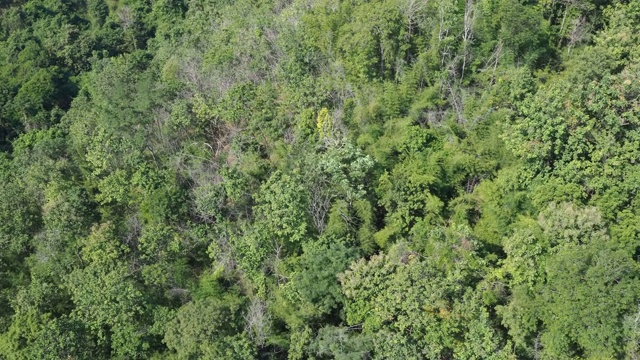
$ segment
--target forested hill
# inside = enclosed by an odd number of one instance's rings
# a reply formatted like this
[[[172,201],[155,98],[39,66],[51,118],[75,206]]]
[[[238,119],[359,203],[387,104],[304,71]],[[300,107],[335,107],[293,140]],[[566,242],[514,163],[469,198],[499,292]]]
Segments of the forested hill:
[[[0,360],[76,359],[350,359],[639,359],[640,351],[640,1],[591,0],[0,0]]]

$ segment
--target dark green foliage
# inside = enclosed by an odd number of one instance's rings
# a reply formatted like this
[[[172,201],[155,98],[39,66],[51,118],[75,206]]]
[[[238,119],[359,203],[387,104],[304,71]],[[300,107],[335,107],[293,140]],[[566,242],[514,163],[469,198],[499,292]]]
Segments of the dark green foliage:
[[[242,318],[241,313],[243,302],[237,295],[230,294],[219,298],[210,298],[194,301],[182,307],[176,314],[174,319],[166,325],[167,331],[164,340],[170,350],[174,350],[178,359],[219,358],[249,359],[255,356],[255,348],[242,331]]]
[[[604,359],[640,357],[640,199],[637,195],[640,178],[640,5],[637,1],[411,0],[332,1],[72,0],[0,1],[0,359],[39,359]]]

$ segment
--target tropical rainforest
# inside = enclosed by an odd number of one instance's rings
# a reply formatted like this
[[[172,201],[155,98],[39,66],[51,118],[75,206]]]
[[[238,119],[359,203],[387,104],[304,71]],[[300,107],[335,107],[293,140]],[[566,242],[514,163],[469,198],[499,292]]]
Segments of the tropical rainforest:
[[[640,22],[640,1],[596,0],[0,0],[0,359],[582,359],[640,359]]]

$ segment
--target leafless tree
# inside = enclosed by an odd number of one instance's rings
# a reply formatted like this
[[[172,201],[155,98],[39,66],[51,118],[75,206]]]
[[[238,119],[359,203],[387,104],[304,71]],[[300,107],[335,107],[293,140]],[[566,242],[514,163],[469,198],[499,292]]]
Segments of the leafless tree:
[[[464,114],[464,102],[462,90],[459,84],[455,80],[457,77],[457,73],[456,58],[455,60],[450,61],[447,67],[448,72],[449,76],[444,80],[442,86],[442,90],[447,99],[449,103],[453,109],[457,117],[458,123],[465,123]]]
[[[417,26],[418,18],[419,14],[423,11],[427,4],[428,4],[429,0],[408,0],[401,5],[401,10],[407,20],[408,28],[408,32],[407,36],[411,36],[415,27]]]
[[[534,341],[534,359],[536,359],[536,360],[541,358],[541,346],[542,348],[541,339],[541,332],[540,334],[539,332]]]
[[[559,32],[561,35],[558,41],[558,47],[564,39],[565,32],[567,19],[569,13],[573,10],[577,10],[583,12],[587,10],[589,5],[586,1],[582,0],[559,0],[560,3],[564,4],[564,9],[563,16]],[[576,30],[576,25],[582,22],[586,22],[586,18],[582,15],[576,19],[572,22],[573,24],[572,33]],[[571,42],[572,35],[573,34],[569,34],[569,41]],[[570,51],[571,46],[570,44],[569,51]]]
[[[320,234],[324,231],[326,224],[326,218],[330,209],[331,202],[332,198],[330,194],[327,193],[327,189],[328,181],[325,179],[316,179],[312,185],[311,194],[311,199],[309,211],[315,226]]]
[[[439,47],[441,47],[443,42],[450,36],[450,25],[448,19],[449,13],[449,9],[446,7],[451,5],[447,1],[443,1],[439,3],[438,12],[439,23],[438,28],[438,37]],[[449,44],[445,44],[441,49],[441,65],[444,66],[448,63],[452,56],[452,51]]]
[[[128,5],[124,5],[118,10],[117,15],[120,21],[120,23],[125,32],[134,24],[136,20],[135,18],[135,14]],[[134,32],[131,32],[131,40],[135,50],[137,48],[137,43]]]
[[[124,5],[118,10],[117,15],[120,21],[120,23],[124,30],[126,30],[135,22],[135,18],[133,13],[132,12],[130,7],[126,5]]]
[[[254,298],[251,303],[244,317],[245,321],[245,329],[254,342],[259,345],[264,345],[267,337],[268,337],[272,322],[265,302],[257,298]]]
[[[588,38],[590,31],[587,21],[586,17],[583,15],[573,20],[573,24],[571,32],[569,36],[568,52],[570,52],[573,47]]]
[[[489,58],[485,63],[484,67],[479,71],[483,72],[487,71],[492,68],[494,75],[497,68],[497,67],[503,55],[503,43],[500,39],[494,48],[494,49],[490,57]]]
[[[475,19],[475,14],[473,0],[467,0],[465,5],[464,22],[462,37],[462,53],[462,67],[460,79],[462,80],[464,76],[465,71],[467,62],[470,55],[469,47],[473,40],[473,26]]]

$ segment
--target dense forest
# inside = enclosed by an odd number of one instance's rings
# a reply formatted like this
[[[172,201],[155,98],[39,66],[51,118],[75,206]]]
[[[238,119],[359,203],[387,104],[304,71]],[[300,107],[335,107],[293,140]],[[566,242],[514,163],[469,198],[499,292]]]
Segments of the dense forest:
[[[640,359],[640,137],[640,1],[628,0],[0,0],[0,359],[578,359]]]

